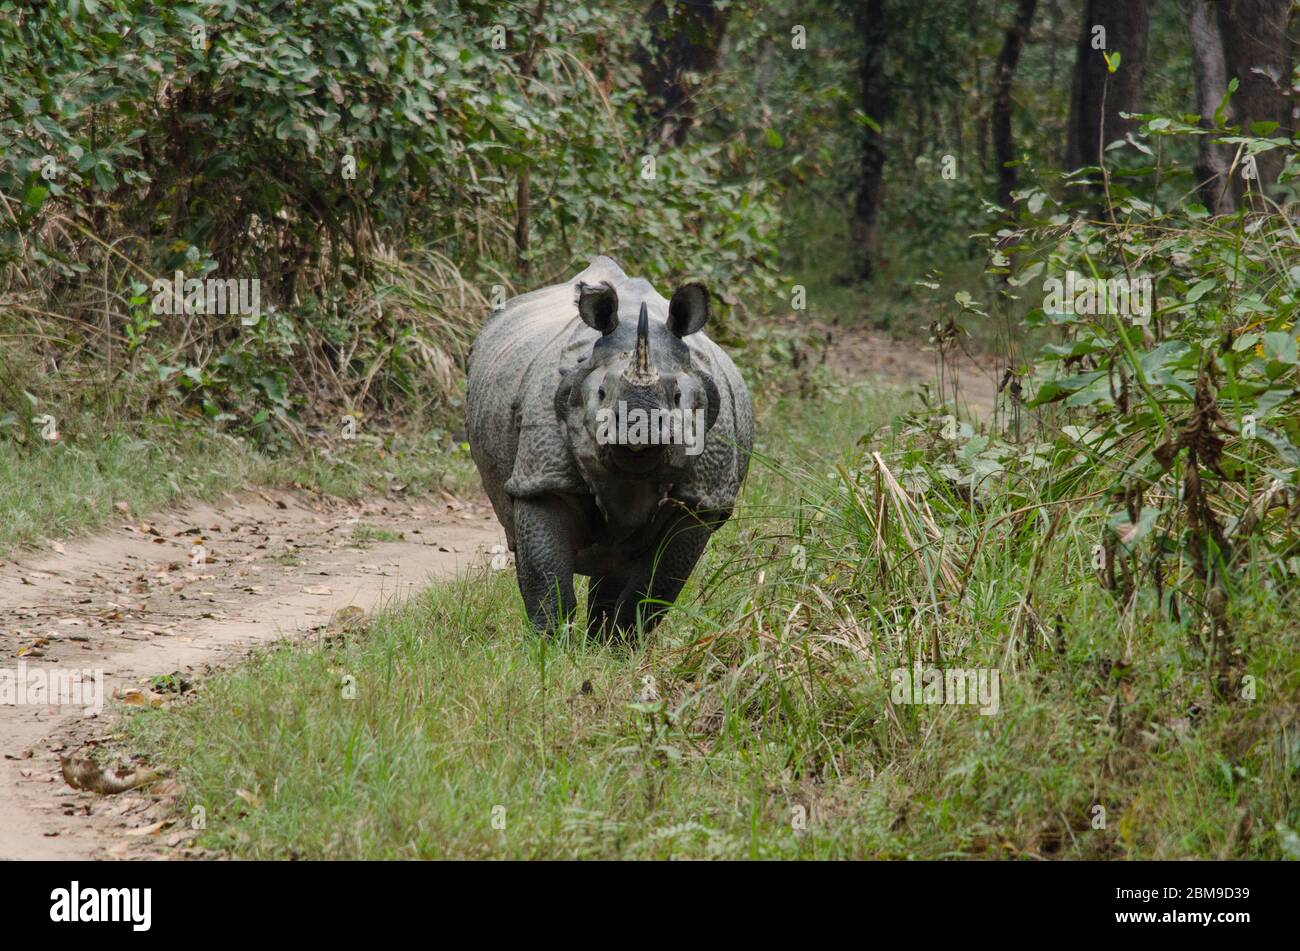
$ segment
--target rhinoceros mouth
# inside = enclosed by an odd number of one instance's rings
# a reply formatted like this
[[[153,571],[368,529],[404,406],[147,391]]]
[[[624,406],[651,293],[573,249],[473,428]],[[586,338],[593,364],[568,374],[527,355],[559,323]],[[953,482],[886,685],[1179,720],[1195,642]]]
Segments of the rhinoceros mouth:
[[[665,460],[664,446],[633,446],[611,445],[606,448],[606,460],[609,468],[628,474],[642,476],[661,467]]]

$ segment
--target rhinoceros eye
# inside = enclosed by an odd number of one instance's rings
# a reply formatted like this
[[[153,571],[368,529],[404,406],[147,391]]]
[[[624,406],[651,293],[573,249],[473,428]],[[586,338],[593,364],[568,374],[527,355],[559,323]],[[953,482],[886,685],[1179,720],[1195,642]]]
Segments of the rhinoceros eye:
[[[602,400],[606,399],[606,392],[603,387],[598,389],[598,398]]]
[[[675,395],[674,400],[675,406],[680,406],[682,398],[680,390]]]

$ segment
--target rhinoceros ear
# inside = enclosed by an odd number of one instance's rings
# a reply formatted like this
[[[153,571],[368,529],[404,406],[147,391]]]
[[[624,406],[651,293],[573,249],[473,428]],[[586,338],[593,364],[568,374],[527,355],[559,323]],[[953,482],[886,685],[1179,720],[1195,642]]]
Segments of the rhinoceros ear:
[[[593,286],[580,281],[576,286],[575,299],[580,317],[588,325],[606,336],[618,326],[618,296],[611,284],[604,282]]]
[[[678,337],[683,338],[700,330],[709,319],[709,295],[705,287],[698,283],[689,283],[680,287],[673,295],[669,305],[668,326],[672,333]]]

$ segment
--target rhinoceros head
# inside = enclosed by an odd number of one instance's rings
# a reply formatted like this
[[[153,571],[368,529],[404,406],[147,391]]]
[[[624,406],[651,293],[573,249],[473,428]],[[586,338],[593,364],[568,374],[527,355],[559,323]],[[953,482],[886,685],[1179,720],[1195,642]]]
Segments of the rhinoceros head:
[[[627,478],[647,477],[671,469],[684,469],[703,451],[705,436],[719,414],[719,395],[715,382],[692,362],[691,349],[683,339],[703,328],[709,317],[708,293],[701,284],[685,284],[672,295],[666,321],[651,320],[646,301],[621,301],[609,282],[592,285],[578,283],[575,299],[581,320],[601,334],[590,351],[563,380],[556,401],[557,414],[567,425],[572,451],[611,474]]]

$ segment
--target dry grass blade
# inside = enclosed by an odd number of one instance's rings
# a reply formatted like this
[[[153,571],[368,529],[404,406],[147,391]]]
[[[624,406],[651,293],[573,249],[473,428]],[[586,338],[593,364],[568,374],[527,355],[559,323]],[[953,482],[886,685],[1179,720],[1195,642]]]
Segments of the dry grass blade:
[[[930,567],[922,555],[924,548],[931,547],[937,550],[936,569],[946,590],[952,593],[959,588],[958,576],[950,558],[947,542],[928,509],[919,508],[905,489],[900,485],[879,453],[872,451],[872,460],[887,492],[887,496],[894,510],[898,524],[908,544],[910,553],[928,574]],[[919,541],[912,527],[918,527],[925,537],[925,542]]]

